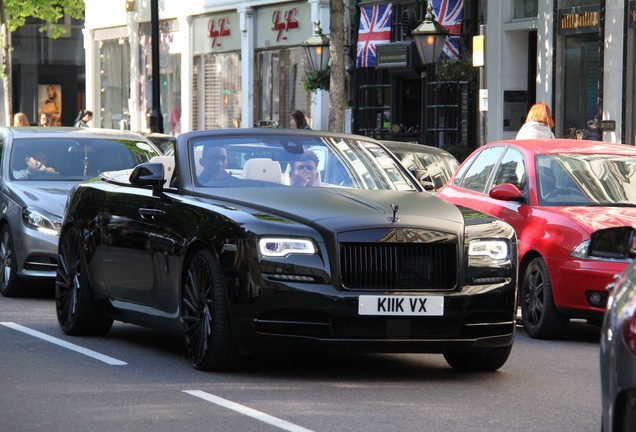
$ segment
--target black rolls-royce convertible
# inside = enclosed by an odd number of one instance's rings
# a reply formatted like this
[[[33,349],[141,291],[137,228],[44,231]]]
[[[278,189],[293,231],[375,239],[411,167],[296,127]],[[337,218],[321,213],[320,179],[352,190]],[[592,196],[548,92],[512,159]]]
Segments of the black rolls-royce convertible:
[[[62,330],[69,335],[106,334],[115,320],[184,333],[187,352],[195,368],[203,370],[226,370],[241,356],[272,349],[313,346],[338,351],[442,353],[451,367],[462,370],[497,370],[507,361],[514,339],[517,238],[509,225],[484,214],[454,206],[424,192],[418,182],[381,143],[361,136],[313,131],[248,129],[188,132],[178,136],[174,156],[161,156],[158,163],[143,163],[130,170],[102,173],[98,179],[80,184],[69,195],[59,241],[56,298],[57,317]]]

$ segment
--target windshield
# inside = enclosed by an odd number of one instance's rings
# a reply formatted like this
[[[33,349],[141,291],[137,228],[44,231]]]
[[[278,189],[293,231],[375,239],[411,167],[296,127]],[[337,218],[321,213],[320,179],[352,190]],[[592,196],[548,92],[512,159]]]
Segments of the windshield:
[[[385,149],[373,142],[349,138],[320,137],[313,135],[302,136],[268,135],[263,137],[226,135],[221,137],[205,137],[190,141],[189,156],[194,184],[203,187],[248,187],[252,186],[281,187],[339,187],[381,190],[412,190],[417,189],[402,167]]]
[[[540,204],[548,206],[571,205],[619,205],[636,206],[636,159],[632,156],[593,154],[555,154],[553,155],[537,155],[536,170]]]
[[[93,137],[67,138],[29,138],[17,139],[13,140],[9,166],[9,171],[12,179],[19,181],[47,180],[54,181],[80,181],[94,177],[101,172],[128,169],[147,161],[158,153],[148,143],[132,140],[97,138]]]

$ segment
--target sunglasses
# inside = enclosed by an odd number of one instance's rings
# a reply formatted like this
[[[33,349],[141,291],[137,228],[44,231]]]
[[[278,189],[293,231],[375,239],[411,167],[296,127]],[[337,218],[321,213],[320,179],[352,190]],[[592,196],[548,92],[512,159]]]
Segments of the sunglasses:
[[[304,165],[300,164],[302,165],[296,165],[295,164],[294,169],[299,171],[303,169],[305,169],[309,171],[313,171],[315,170],[315,166],[311,165]]]

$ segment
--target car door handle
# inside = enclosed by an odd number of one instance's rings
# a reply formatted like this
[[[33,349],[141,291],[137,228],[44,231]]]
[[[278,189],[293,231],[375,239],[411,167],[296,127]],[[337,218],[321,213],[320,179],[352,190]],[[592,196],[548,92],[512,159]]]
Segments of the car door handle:
[[[165,211],[149,208],[139,208],[139,213],[143,219],[153,219],[156,217],[165,215]]]

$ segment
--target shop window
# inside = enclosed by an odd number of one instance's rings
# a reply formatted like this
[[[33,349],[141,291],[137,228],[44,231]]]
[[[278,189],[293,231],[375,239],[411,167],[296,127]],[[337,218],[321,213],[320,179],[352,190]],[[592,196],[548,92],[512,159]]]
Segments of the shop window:
[[[562,121],[565,136],[571,138],[582,138],[592,140],[601,140],[601,132],[599,128],[599,83],[600,77],[599,36],[596,32],[588,34],[567,36],[565,40],[563,74],[563,88],[564,108],[562,112]]]
[[[159,50],[160,108],[163,118],[164,133],[176,135],[181,131],[180,117],[181,109],[181,78],[180,74],[181,64],[181,55],[178,50],[177,37],[179,31],[177,20],[161,21],[159,28]],[[152,108],[152,61],[151,30],[150,23],[141,23],[140,28],[140,68],[141,74],[140,91],[141,109],[146,115],[141,118],[141,130],[149,129],[150,115]]]
[[[116,39],[102,40],[98,42],[99,60],[99,86],[100,90],[99,103],[99,126],[105,128],[128,129],[128,102],[130,90],[130,47],[128,38],[120,38]]]
[[[254,112],[255,126],[268,127],[288,127],[290,114],[295,110],[301,110],[311,126],[311,93],[304,89],[302,81],[307,67],[304,53],[301,47],[294,47],[278,50],[263,50],[256,53],[255,93],[254,97],[255,101]]]
[[[513,19],[522,19],[537,18],[538,14],[538,0],[514,0],[513,9]]]
[[[199,129],[239,128],[241,124],[241,92],[240,53],[236,52],[227,53],[202,55],[195,58],[195,63],[193,87],[193,121],[194,129]]]

